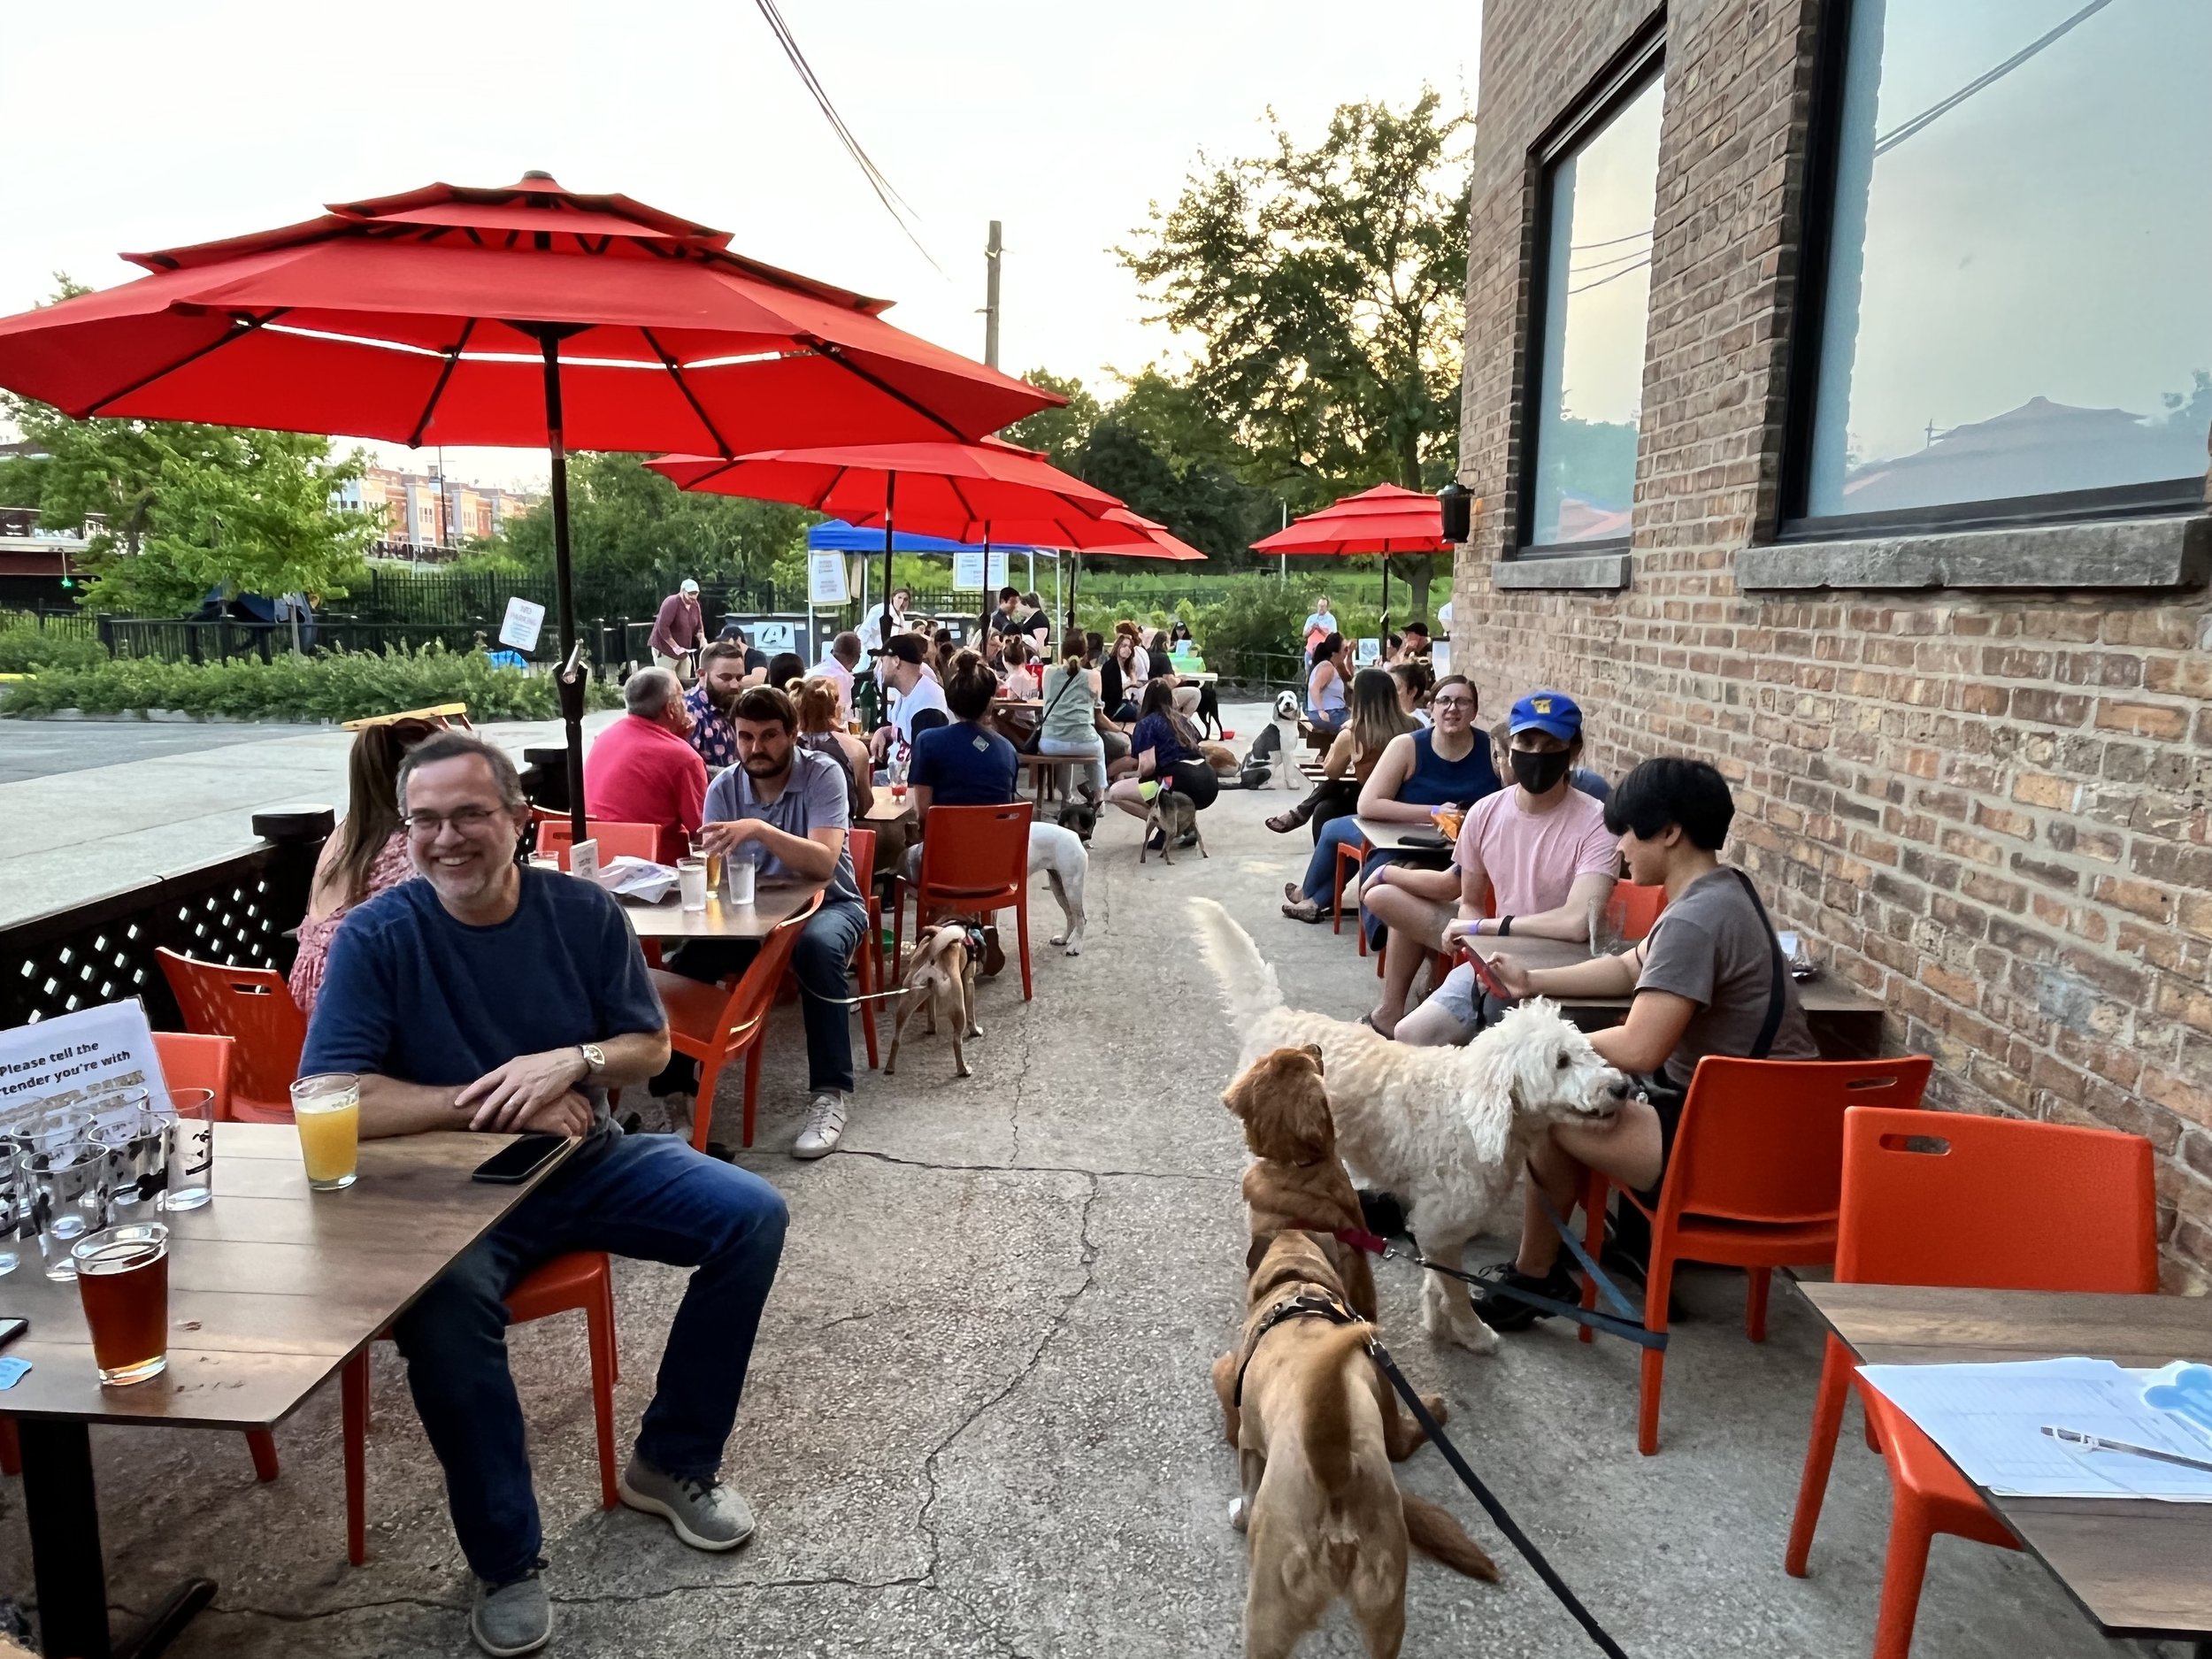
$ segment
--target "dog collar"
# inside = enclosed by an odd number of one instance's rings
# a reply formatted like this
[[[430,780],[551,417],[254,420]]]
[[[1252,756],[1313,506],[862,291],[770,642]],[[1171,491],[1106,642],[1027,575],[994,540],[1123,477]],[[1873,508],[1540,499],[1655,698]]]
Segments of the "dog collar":
[[[1361,1228],[1350,1226],[1331,1228],[1306,1221],[1293,1221],[1279,1231],[1299,1231],[1330,1237],[1368,1254],[1379,1256],[1386,1255],[1389,1248],[1386,1239]]]
[[[1339,1325],[1356,1325],[1363,1322],[1337,1298],[1317,1291],[1304,1290],[1271,1306],[1256,1328],[1238,1366],[1232,1400],[1234,1406],[1240,1409],[1245,1376],[1263,1338],[1278,1325],[1301,1317],[1321,1317]]]

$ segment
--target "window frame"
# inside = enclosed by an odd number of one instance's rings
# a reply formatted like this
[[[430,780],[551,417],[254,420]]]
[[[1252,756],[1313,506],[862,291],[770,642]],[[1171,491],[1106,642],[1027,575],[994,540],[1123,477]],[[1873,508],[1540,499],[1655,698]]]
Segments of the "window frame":
[[[1824,0],[1816,23],[1805,143],[1805,185],[1801,201],[1797,274],[1786,342],[1788,368],[1781,451],[1779,510],[1772,540],[1779,543],[1813,542],[2202,512],[2205,508],[2205,475],[2090,489],[1851,514],[1814,515],[1808,511],[1838,187],[1841,149],[1841,124],[1854,0]]]
[[[1540,133],[1527,152],[1527,193],[1532,204],[1525,242],[1529,286],[1518,398],[1521,413],[1512,494],[1514,517],[1512,544],[1502,551],[1507,559],[1537,561],[1624,552],[1632,545],[1632,534],[1573,541],[1532,542],[1528,539],[1534,519],[1550,274],[1549,251],[1553,230],[1551,172],[1560,160],[1580,146],[1665,72],[1665,14],[1662,10],[1609,60],[1561,117]],[[1646,367],[1648,362],[1649,314],[1647,307],[1645,339]],[[1655,173],[1654,240],[1656,243],[1656,177]],[[1637,443],[1640,452],[1642,421],[1640,405]]]

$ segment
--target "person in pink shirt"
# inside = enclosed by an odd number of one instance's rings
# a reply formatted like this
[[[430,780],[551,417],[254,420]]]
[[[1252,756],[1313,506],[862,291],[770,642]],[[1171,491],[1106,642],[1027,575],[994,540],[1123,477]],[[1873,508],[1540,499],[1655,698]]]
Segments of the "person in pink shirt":
[[[698,582],[687,577],[681,582],[679,592],[664,599],[647,643],[657,665],[687,678],[696,673],[696,655],[706,641]]]
[[[687,853],[691,838],[702,827],[707,779],[703,762],[688,740],[693,722],[680,683],[672,671],[655,667],[634,672],[624,686],[626,715],[598,734],[586,756],[584,768],[587,817],[603,822],[653,824],[660,828],[659,860],[669,864]]]
[[[1446,872],[1399,871],[1381,904],[1372,886],[1363,902],[1389,925],[1384,1002],[1370,1018],[1376,1030],[1420,1046],[1464,1042],[1479,1026],[1479,995],[1471,967],[1463,964],[1414,1011],[1404,1009],[1413,977],[1427,950],[1451,947],[1461,937],[1515,935],[1565,940],[1586,939],[1591,907],[1609,902],[1621,866],[1617,838],[1605,829],[1602,803],[1574,787],[1570,776],[1583,748],[1580,709],[1561,692],[1540,691],[1523,697],[1512,709],[1508,757],[1515,784],[1476,802],[1468,813]]]

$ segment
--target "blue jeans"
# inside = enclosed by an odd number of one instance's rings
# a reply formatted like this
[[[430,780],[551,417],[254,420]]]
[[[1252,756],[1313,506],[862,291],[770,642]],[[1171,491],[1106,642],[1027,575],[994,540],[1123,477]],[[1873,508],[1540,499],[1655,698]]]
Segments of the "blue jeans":
[[[852,1090],[856,1087],[850,1025],[852,1011],[848,972],[867,929],[866,906],[858,901],[826,899],[802,932],[792,956],[792,971],[799,985],[810,1069],[810,1090]],[[694,940],[669,956],[668,970],[710,984],[742,969],[757,952],[757,944]],[[695,1063],[672,1056],[671,1067],[653,1081],[656,1093],[694,1092],[697,1073]]]
[[[1102,799],[1107,787],[1105,749],[1100,738],[1094,732],[1087,740],[1070,740],[1044,735],[1039,738],[1038,751],[1042,756],[1083,761],[1088,764],[1089,781],[1095,794]]]
[[[697,1153],[678,1138],[604,1133],[590,1141],[449,1268],[393,1325],[419,1417],[443,1469],[456,1534],[476,1577],[495,1586],[523,1577],[541,1554],[542,1540],[526,1448],[525,1422],[507,1362],[505,1295],[530,1268],[568,1250],[594,1249],[695,1270],[668,1334],[654,1395],[634,1446],[641,1461],[677,1478],[713,1476],[732,1429],[760,1317],[780,1260],[787,1219],[783,1198],[760,1177]]]
[[[1302,887],[1303,896],[1326,908],[1336,896],[1336,851],[1340,845],[1356,844],[1361,838],[1355,816],[1349,814],[1328,820],[1319,831]]]

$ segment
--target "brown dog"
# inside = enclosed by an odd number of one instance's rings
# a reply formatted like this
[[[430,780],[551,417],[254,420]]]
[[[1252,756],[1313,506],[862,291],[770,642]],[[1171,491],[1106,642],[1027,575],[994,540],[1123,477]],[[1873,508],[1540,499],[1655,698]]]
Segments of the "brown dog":
[[[1249,1282],[1248,1309],[1239,1348],[1215,1362],[1214,1382],[1240,1455],[1240,1496],[1234,1518],[1248,1533],[1250,1559],[1246,1618],[1246,1659],[1285,1659],[1340,1595],[1348,1601],[1371,1659],[1397,1659],[1404,1632],[1403,1597],[1409,1547],[1471,1578],[1495,1581],[1497,1567],[1445,1509],[1399,1489],[1389,1464],[1417,1445],[1420,1431],[1398,1418],[1394,1394],[1364,1351],[1371,1326],[1302,1313],[1281,1317],[1286,1303],[1343,1308],[1342,1286],[1312,1235],[1290,1230],[1274,1239]],[[1441,1420],[1441,1402],[1425,1402]]]
[[[952,920],[930,928],[918,941],[902,984],[903,995],[883,1067],[883,1076],[892,1076],[905,1027],[918,1008],[924,1013],[926,1035],[936,1033],[936,1017],[941,1010],[950,1021],[956,1077],[972,1076],[963,1048],[964,1039],[984,1034],[974,1020],[976,964],[968,948],[966,924]]]
[[[1364,1224],[1356,1189],[1336,1155],[1334,1130],[1323,1075],[1322,1051],[1318,1045],[1279,1048],[1262,1056],[1234,1080],[1220,1098],[1228,1110],[1243,1123],[1247,1146],[1257,1160],[1244,1173],[1241,1193],[1248,1208],[1251,1240],[1247,1257],[1248,1274],[1256,1269],[1274,1237],[1288,1228],[1313,1233],[1335,1269],[1349,1306],[1366,1321],[1377,1319],[1377,1298],[1371,1266],[1364,1249],[1333,1236],[1338,1231],[1363,1232]]]

